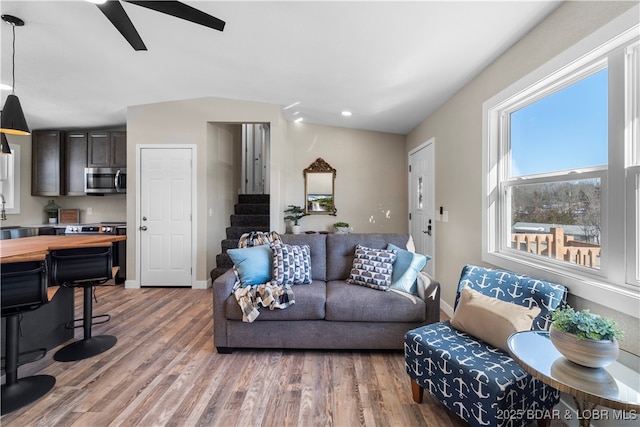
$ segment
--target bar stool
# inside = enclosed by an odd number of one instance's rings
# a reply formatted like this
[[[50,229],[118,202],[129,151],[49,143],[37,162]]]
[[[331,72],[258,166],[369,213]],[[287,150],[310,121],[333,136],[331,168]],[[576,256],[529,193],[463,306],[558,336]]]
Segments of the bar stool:
[[[48,284],[46,260],[20,262],[3,263],[1,267],[1,315],[6,321],[6,361],[5,365],[6,381],[1,388],[1,415],[7,414],[36,401],[49,392],[54,386],[56,382],[55,377],[48,375],[36,375],[18,379],[17,374],[20,355],[36,352],[41,352],[43,357],[46,353],[46,348],[19,354],[19,316],[23,313],[37,309],[49,302],[47,292]]]
[[[88,247],[68,249],[54,249],[50,250],[51,264],[51,283],[66,287],[83,287],[83,318],[74,320],[72,325],[68,325],[69,328],[82,327],[84,331],[83,339],[69,344],[57,351],[54,355],[54,360],[64,362],[83,360],[105,352],[116,344],[117,338],[113,336],[105,335],[93,337],[91,331],[92,326],[104,323],[110,320],[110,315],[106,314],[93,317],[93,291],[95,286],[103,284],[112,278],[112,248],[110,243],[109,246]],[[75,326],[75,321],[82,321],[82,326]],[[95,323],[93,319],[104,319]]]

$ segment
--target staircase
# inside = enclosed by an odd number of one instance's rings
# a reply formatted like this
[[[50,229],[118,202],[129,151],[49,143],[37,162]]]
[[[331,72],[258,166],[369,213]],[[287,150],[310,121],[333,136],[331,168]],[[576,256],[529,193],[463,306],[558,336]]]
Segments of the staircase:
[[[231,248],[237,248],[239,240],[242,234],[254,231],[262,231],[266,232],[270,231],[270,218],[269,214],[270,204],[270,198],[268,194],[250,195],[244,195],[242,194],[238,196],[238,203],[234,208],[234,214],[230,216],[231,226],[226,229],[226,239],[221,242],[222,250],[223,253],[216,255],[216,268],[211,271],[211,275],[212,281],[234,266],[226,251]]]

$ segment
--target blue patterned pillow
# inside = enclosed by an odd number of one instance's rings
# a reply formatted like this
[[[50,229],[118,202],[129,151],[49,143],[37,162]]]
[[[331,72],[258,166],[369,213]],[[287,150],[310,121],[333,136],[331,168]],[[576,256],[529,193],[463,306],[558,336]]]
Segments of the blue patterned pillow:
[[[273,282],[279,285],[291,284],[310,284],[311,280],[310,245],[303,245],[299,246],[280,243],[270,245],[273,252]]]
[[[368,248],[357,244],[355,251],[353,265],[346,283],[370,287],[374,289],[386,291],[390,288],[393,264],[397,257],[397,251],[393,250],[378,249]]]

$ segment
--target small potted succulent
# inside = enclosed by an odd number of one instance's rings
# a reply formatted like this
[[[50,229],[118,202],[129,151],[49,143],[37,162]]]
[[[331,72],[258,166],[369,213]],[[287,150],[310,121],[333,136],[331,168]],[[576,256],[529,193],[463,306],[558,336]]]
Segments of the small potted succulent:
[[[623,333],[613,319],[602,317],[587,310],[575,311],[571,306],[565,305],[550,313],[553,321],[550,330],[550,338],[555,347],[569,360],[580,365],[595,368],[603,367],[616,360],[619,352],[618,338],[622,337]]]
[[[334,222],[334,227],[335,233],[340,234],[345,234],[349,233],[350,229],[349,224],[345,222],[336,222],[335,224]]]
[[[308,215],[304,211],[300,206],[293,205],[289,205],[287,209],[284,212],[289,214],[283,218],[286,220],[293,221],[293,225],[291,227],[291,232],[294,234],[300,234],[300,226],[298,223],[301,218]]]

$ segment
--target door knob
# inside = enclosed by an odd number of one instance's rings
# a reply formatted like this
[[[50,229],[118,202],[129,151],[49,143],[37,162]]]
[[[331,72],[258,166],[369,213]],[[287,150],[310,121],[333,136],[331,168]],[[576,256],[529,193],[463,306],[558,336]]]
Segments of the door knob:
[[[140,225],[139,230],[144,231],[148,230],[147,229],[147,226],[141,226]]]
[[[432,234],[432,227],[431,223],[432,223],[431,219],[429,219],[428,224],[427,230],[425,232],[423,229],[423,233],[426,234],[428,234],[430,237]]]

